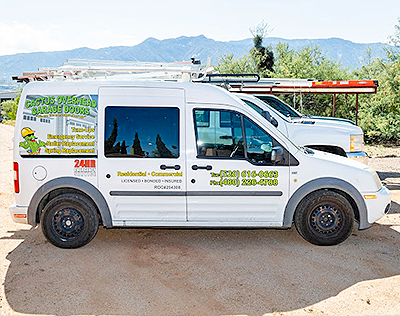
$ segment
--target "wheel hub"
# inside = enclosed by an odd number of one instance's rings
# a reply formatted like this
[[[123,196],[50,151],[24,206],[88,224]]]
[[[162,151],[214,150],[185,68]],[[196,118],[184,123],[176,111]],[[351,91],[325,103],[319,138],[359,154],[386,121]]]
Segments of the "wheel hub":
[[[54,215],[52,225],[55,232],[61,237],[68,239],[73,238],[78,236],[82,230],[84,225],[83,217],[81,213],[77,210],[73,208],[64,208],[57,211]]]
[[[342,223],[342,218],[341,214],[334,206],[330,205],[320,205],[312,211],[310,219],[311,225],[314,230],[320,233],[325,234],[331,234],[336,232],[340,227]]]

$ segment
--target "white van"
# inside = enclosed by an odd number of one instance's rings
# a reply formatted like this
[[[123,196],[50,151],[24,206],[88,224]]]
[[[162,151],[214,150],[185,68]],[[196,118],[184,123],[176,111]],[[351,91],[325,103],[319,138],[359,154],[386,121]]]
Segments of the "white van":
[[[193,83],[81,81],[77,82],[34,82],[27,85],[22,93],[15,126],[14,149],[15,192],[16,204],[9,208],[14,221],[34,225],[40,224],[47,239],[57,247],[74,248],[87,244],[96,234],[99,224],[108,227],[204,227],[289,228],[294,224],[301,235],[310,242],[319,245],[332,245],[344,241],[352,232],[354,219],[358,221],[358,229],[365,229],[390,210],[390,193],[381,183],[375,171],[360,163],[335,155],[298,147],[255,111],[232,94],[218,87]]]
[[[290,139],[298,145],[335,154],[357,160],[366,164],[368,163],[368,155],[363,151],[364,137],[362,129],[350,121],[338,118],[319,117],[302,115],[275,96],[269,95],[261,95],[255,96],[247,94],[236,94],[239,98],[262,115],[263,110],[269,113],[268,120]]]

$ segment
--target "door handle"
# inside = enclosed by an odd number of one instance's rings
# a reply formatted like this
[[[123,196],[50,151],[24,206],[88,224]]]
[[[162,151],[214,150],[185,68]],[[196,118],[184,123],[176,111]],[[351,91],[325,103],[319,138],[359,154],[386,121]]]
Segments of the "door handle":
[[[205,170],[212,170],[212,166],[211,165],[201,166],[196,165],[192,165],[192,170],[204,169]]]
[[[164,170],[169,169],[171,169],[180,170],[181,166],[179,165],[168,165],[162,164],[161,166],[160,164],[160,169]]]

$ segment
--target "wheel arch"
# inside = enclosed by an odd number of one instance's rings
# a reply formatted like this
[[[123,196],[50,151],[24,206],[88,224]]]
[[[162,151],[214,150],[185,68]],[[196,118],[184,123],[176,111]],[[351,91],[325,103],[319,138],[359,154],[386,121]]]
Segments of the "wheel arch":
[[[367,208],[363,197],[355,187],[346,181],[337,178],[329,177],[325,177],[309,181],[304,184],[293,193],[286,205],[284,213],[283,226],[287,228],[291,227],[296,209],[300,202],[307,196],[315,191],[324,190],[331,190],[343,195],[350,203],[355,211],[354,215],[359,223],[359,230],[365,229],[371,226],[367,219]]]
[[[40,216],[44,207],[52,197],[62,193],[77,192],[85,195],[94,202],[100,215],[103,226],[108,227],[112,227],[111,213],[108,205],[105,199],[99,190],[92,184],[82,179],[71,177],[61,177],[49,181],[42,185],[35,193],[32,198],[28,207],[28,212],[27,217],[29,225],[36,226],[40,221]]]

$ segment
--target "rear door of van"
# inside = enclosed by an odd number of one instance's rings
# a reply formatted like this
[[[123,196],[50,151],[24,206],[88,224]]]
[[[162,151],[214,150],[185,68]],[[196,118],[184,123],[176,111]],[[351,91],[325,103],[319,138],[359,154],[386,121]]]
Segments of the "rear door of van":
[[[176,89],[152,87],[99,87],[99,162],[98,171],[99,187],[106,199],[111,209],[113,225],[118,226],[135,226],[141,223],[145,224],[157,221],[174,222],[186,221],[186,182],[184,178],[186,174],[185,153],[185,102],[183,89]]]

